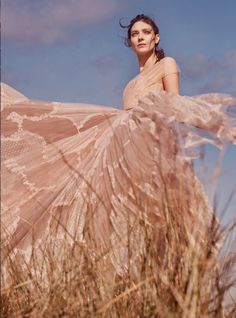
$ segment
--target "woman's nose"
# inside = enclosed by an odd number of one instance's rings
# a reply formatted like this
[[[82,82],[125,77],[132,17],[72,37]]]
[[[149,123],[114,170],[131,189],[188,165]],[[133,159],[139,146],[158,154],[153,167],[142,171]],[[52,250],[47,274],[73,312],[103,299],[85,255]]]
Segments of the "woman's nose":
[[[139,41],[143,40],[143,35],[141,34],[138,35],[138,39]]]

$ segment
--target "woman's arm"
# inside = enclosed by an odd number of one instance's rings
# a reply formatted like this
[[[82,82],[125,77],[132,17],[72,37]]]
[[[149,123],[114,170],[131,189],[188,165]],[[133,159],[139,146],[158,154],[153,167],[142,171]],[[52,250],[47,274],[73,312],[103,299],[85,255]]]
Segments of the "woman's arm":
[[[165,91],[170,92],[177,94],[181,93],[180,92],[179,78],[179,74],[180,72],[176,62],[173,58],[169,57],[165,57],[163,63],[164,61],[164,75],[162,79],[164,88]]]

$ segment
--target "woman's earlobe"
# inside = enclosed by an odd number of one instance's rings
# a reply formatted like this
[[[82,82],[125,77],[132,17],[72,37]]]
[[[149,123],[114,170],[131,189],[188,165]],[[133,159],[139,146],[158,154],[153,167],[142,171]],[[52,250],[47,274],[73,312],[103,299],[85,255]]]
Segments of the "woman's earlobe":
[[[160,41],[160,37],[161,36],[157,35],[156,36],[155,44],[157,45]]]

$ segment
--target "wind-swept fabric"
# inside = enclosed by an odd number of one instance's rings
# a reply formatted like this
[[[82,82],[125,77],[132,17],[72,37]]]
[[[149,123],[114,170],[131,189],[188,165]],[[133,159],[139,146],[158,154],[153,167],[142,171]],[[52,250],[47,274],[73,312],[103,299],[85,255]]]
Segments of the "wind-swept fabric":
[[[117,273],[122,273],[127,269],[130,250],[134,261],[144,252],[145,233],[139,225],[144,221],[154,229],[156,246],[161,251],[164,247],[165,218],[164,207],[169,206],[178,214],[190,236],[193,235],[193,223],[199,223],[198,230],[208,221],[211,213],[204,191],[193,171],[190,159],[196,146],[203,143],[211,143],[219,147],[226,141],[236,144],[236,127],[233,114],[229,115],[226,108],[236,104],[236,99],[228,95],[210,94],[188,97],[168,93],[163,90],[163,78],[171,73],[163,60],[146,69],[129,82],[124,91],[124,109],[77,103],[65,103],[31,100],[5,84],[1,84],[2,108],[2,231],[3,261],[13,253],[24,253],[28,255],[42,242],[54,237],[60,241],[66,235],[68,240],[81,242],[86,245],[88,240],[92,240],[95,253],[104,255],[110,259]],[[179,72],[177,65],[175,72]]]

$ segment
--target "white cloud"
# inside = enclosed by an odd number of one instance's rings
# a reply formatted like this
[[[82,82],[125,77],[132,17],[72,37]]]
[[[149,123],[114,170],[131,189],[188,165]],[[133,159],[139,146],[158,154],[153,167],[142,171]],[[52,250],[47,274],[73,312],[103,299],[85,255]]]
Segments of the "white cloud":
[[[6,40],[17,40],[27,42],[36,42],[51,43],[63,40],[68,40],[70,35],[70,31],[80,27],[98,23],[108,18],[118,10],[119,10],[120,6],[117,1],[113,0],[37,0],[39,1],[26,0],[22,1],[18,0],[10,0],[2,2],[2,37]]]

